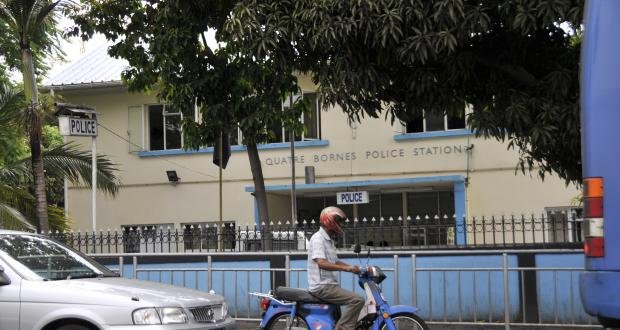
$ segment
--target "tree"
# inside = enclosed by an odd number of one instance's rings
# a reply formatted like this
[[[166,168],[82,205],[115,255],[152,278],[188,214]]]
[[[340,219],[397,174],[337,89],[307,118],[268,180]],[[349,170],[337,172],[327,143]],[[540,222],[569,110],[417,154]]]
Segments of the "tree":
[[[508,147],[518,149],[520,155],[519,166],[522,171],[538,166],[540,176],[553,172],[568,182],[579,182],[581,175],[580,148],[578,73],[580,35],[583,0],[480,0],[417,0],[407,1],[373,0],[350,1],[328,0],[321,1],[305,0],[243,0],[236,5],[227,26],[234,39],[243,44],[242,49],[258,59],[272,58],[291,53],[298,54],[297,69],[312,73],[326,104],[339,104],[352,120],[359,120],[365,116],[378,117],[383,113],[393,121],[407,122],[430,113],[460,113],[467,104],[472,108],[467,121],[476,134],[508,142]]]
[[[39,100],[35,68],[45,68],[42,60],[46,55],[60,52],[58,45],[59,31],[56,26],[54,11],[62,6],[61,1],[35,0],[1,0],[0,5],[0,20],[4,34],[0,40],[0,44],[8,48],[3,48],[3,55],[9,67],[14,68],[20,67],[23,78],[24,92],[26,103],[29,143],[34,184],[34,195],[36,199],[36,216],[38,229],[45,232],[49,231],[45,177],[42,155],[41,143],[42,129],[42,115]]]
[[[33,181],[31,158],[26,156],[29,153],[25,150],[20,152],[7,152],[0,155],[0,226],[21,229],[34,229],[31,219],[36,219],[36,200],[32,193]],[[80,184],[84,182],[87,186],[91,186],[91,157],[89,153],[81,150],[71,143],[67,144],[49,143],[42,151],[41,158],[46,174],[46,180],[53,182],[62,182],[67,179],[74,184]],[[6,141],[8,145],[16,145],[15,141],[25,140],[24,127],[16,124],[22,122],[27,114],[22,111],[24,102],[23,93],[5,84],[0,84],[0,141]],[[100,155],[97,159],[97,188],[107,194],[113,196],[118,192],[119,180],[114,174],[116,170],[115,165],[104,156]],[[69,228],[62,209],[55,205],[46,205],[49,216],[50,230],[64,230]],[[53,189],[53,184],[46,187]]]
[[[299,103],[289,111],[281,111],[281,102],[285,95],[296,92],[298,88],[290,61],[271,58],[255,59],[242,53],[228,42],[222,29],[235,3],[230,1],[130,1],[89,1],[86,9],[74,18],[79,27],[82,38],[89,38],[96,31],[115,43],[109,50],[110,55],[126,59],[132,67],[122,74],[131,91],[156,90],[162,100],[176,107],[185,107],[196,104],[200,107],[201,119],[198,123],[189,118],[184,119],[183,130],[187,148],[194,149],[212,144],[219,138],[220,132],[231,133],[240,128],[246,145],[255,187],[255,194],[261,221],[268,224],[268,210],[261,165],[257,144],[266,142],[271,133],[266,129],[275,123],[290,122],[290,128],[299,131],[300,127],[293,124],[292,118],[305,109],[303,103]],[[210,48],[205,35],[210,30],[218,31],[215,38],[222,43],[218,49]]]

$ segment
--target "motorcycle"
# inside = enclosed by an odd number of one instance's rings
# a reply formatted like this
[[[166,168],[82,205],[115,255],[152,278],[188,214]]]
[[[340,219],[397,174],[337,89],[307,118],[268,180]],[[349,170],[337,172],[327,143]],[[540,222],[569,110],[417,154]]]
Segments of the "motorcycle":
[[[250,294],[260,298],[260,306],[263,312],[259,329],[274,330],[332,330],[341,315],[339,306],[330,304],[315,297],[308,291],[304,289],[279,287],[267,293],[250,292]],[[386,300],[379,285],[387,276],[378,266],[367,266],[370,253],[368,249],[366,266],[358,276],[358,283],[366,295],[366,302],[358,318],[356,329],[361,330],[428,330],[426,323],[416,314],[417,308],[413,306],[401,305],[391,306]],[[358,257],[362,249],[357,243],[354,250]]]

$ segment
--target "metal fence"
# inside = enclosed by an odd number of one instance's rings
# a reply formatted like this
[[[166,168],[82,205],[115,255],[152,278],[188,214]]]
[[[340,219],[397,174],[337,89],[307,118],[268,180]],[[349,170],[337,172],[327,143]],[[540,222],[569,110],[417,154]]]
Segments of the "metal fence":
[[[380,265],[389,277],[381,285],[390,304],[405,304],[420,307],[419,315],[431,324],[486,325],[504,326],[507,330],[512,326],[596,327],[596,320],[585,313],[580,301],[577,282],[579,273],[584,269],[576,264],[581,262],[582,250],[501,250],[458,251],[374,251],[371,260],[371,264]],[[166,254],[170,260],[162,259],[161,255],[146,254],[122,255],[118,254],[92,255],[120,271],[124,277],[155,281],[207,291],[212,289],[226,297],[231,315],[237,319],[256,320],[260,317],[259,302],[247,295],[251,291],[266,292],[280,285],[296,287],[307,287],[306,279],[305,254],[298,252],[275,252],[253,253],[232,254],[228,253],[194,254]],[[363,290],[359,288],[354,277],[347,273],[341,275],[341,285],[363,296]],[[260,266],[260,262],[270,258],[283,258],[283,267]],[[524,256],[536,259],[536,265],[526,265],[519,260]],[[557,265],[557,260],[564,260],[561,265]],[[171,265],[171,260],[175,260],[176,266]]]
[[[582,246],[581,219],[562,213],[554,214],[507,216],[502,216],[462,218],[443,216],[407,218],[379,218],[347,220],[342,237],[337,240],[337,247],[348,247],[356,243],[381,249],[404,249],[408,250],[470,248],[578,248]],[[76,231],[50,233],[50,236],[81,251],[89,253],[147,253],[237,251],[288,251],[305,250],[308,238],[319,228],[315,220],[301,222],[296,225],[277,223],[260,226],[237,226],[233,223],[202,225],[186,225],[181,228],[147,225],[126,226],[119,230],[110,230],[91,232]]]

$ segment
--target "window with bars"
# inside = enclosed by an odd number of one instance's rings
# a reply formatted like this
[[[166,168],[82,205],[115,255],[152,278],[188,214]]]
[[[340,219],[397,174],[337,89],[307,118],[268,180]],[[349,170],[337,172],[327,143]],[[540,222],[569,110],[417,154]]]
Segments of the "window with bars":
[[[441,131],[445,131],[459,129],[463,129],[466,127],[465,114],[465,109],[460,114],[440,114],[423,112],[423,115],[412,119],[404,124],[405,128],[405,133],[417,133]]]
[[[121,226],[123,233],[122,240],[124,253],[158,252],[164,252],[163,236],[160,236],[161,232],[167,229],[163,228],[172,228],[172,224],[145,224],[141,225],[127,225]]]

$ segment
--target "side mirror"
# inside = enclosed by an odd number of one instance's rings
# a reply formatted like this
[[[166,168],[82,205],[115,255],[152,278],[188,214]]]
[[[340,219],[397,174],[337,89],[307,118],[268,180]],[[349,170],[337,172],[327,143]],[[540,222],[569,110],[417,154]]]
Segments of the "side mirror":
[[[356,243],[354,247],[354,253],[359,254],[361,251],[361,247],[359,243]]]
[[[1,265],[0,267],[0,286],[4,286],[10,284],[11,282],[10,278],[8,277],[4,271],[4,269]]]

